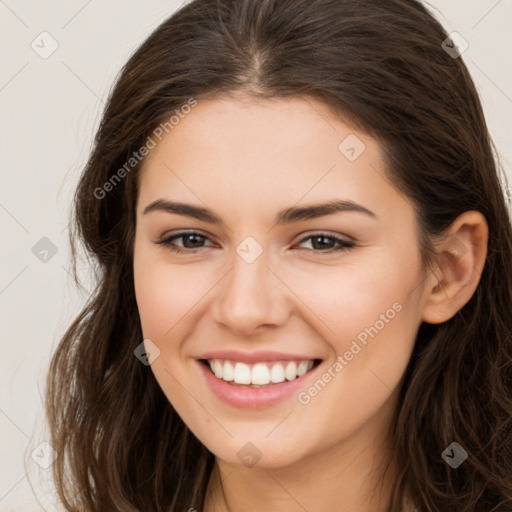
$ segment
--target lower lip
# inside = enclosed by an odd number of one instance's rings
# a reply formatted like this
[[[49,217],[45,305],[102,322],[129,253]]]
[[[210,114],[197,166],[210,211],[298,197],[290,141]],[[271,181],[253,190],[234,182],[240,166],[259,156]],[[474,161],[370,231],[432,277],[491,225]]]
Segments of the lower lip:
[[[304,387],[306,379],[317,369],[319,365],[314,368],[303,375],[292,380],[266,387],[256,388],[238,386],[230,384],[223,380],[216,377],[204,363],[197,361],[208,385],[215,395],[223,401],[237,408],[260,409],[273,406],[283,401]]]

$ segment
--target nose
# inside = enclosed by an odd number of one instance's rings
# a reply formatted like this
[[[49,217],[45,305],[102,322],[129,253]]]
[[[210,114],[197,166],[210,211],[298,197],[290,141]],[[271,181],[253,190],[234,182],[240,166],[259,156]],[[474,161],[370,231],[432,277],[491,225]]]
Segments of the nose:
[[[264,252],[261,256],[251,263],[246,261],[236,253],[233,255],[231,270],[219,284],[213,307],[215,321],[230,329],[233,333],[239,336],[249,336],[261,333],[262,329],[280,326],[284,324],[290,314],[291,304],[286,297],[286,287],[278,278],[274,269],[270,269]]]

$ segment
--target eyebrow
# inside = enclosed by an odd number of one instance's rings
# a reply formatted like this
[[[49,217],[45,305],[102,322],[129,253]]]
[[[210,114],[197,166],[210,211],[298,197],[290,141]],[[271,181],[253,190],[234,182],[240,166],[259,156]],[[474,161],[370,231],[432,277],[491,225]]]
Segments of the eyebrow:
[[[275,224],[279,225],[313,219],[341,212],[355,212],[364,214],[373,218],[377,217],[375,213],[359,204],[348,200],[333,200],[322,203],[303,206],[299,207],[295,206],[284,209],[278,212],[275,218]],[[222,223],[222,219],[209,209],[185,203],[171,201],[163,199],[158,199],[144,208],[143,215],[156,211],[162,211],[186,216],[206,222],[214,224],[218,224]]]

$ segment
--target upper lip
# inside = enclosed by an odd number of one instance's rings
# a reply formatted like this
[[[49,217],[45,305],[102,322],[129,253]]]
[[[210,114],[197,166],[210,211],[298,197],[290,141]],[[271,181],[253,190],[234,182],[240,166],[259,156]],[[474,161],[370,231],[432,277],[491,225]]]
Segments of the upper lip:
[[[226,360],[230,360],[249,364],[258,362],[273,361],[303,361],[320,359],[320,358],[274,351],[262,351],[250,353],[233,350],[221,350],[217,351],[210,351],[197,358],[209,360],[213,359]]]

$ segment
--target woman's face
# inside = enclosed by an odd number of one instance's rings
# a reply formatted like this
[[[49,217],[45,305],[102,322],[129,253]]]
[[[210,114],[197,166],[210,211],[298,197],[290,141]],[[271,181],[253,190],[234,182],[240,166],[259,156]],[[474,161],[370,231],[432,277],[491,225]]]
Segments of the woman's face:
[[[202,100],[149,153],[140,176],[134,259],[135,288],[143,333],[152,360],[151,369],[173,407],[201,442],[220,459],[230,463],[274,467],[287,465],[326,450],[344,449],[357,439],[381,439],[396,407],[396,390],[410,357],[425,301],[414,208],[387,180],[379,143],[334,117],[324,104],[312,99],[257,100],[242,98]]]

